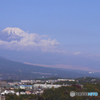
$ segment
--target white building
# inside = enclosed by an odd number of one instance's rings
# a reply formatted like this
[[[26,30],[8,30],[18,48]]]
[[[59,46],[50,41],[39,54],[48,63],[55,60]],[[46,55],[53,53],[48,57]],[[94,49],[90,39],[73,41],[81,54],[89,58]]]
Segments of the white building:
[[[35,80],[21,80],[21,83],[24,84],[31,83],[31,84],[35,83]]]
[[[45,89],[54,87],[55,88],[61,87],[61,85],[57,85],[47,84],[35,84],[34,83],[33,88],[38,88],[39,87]]]
[[[58,79],[58,81],[76,81],[73,79]]]
[[[14,90],[6,90],[2,92],[1,95],[10,94],[15,94]]]

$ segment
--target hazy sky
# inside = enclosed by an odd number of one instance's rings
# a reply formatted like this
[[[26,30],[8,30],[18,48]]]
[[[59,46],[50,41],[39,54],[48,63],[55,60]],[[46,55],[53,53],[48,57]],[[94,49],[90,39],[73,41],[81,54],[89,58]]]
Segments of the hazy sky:
[[[58,44],[59,42],[59,44],[55,50],[62,51],[58,53],[54,52],[37,52],[35,50],[35,54],[31,49],[30,52],[22,51],[9,50],[5,49],[4,50],[0,49],[1,53],[0,55],[2,56],[9,57],[7,58],[18,60],[18,55],[21,61],[25,59],[25,56],[30,58],[25,61],[27,61],[31,60],[31,62],[36,63],[50,64],[52,61],[55,64],[61,61],[60,65],[61,64],[65,64],[66,63],[66,59],[70,59],[69,62],[73,62],[74,57],[75,59],[74,60],[79,59],[81,58],[82,60],[86,58],[94,60],[98,60],[100,57],[100,0],[0,0],[0,31],[1,31],[7,27],[17,27],[26,32],[38,34],[40,36],[44,35],[53,40],[55,39]],[[32,61],[33,57],[34,54],[37,59],[34,58],[34,61]],[[12,52],[13,54],[14,55],[10,56]],[[52,56],[56,56],[52,58]],[[76,61],[78,64],[78,60]],[[21,53],[26,52],[23,54]],[[16,51],[17,55],[15,53]]]

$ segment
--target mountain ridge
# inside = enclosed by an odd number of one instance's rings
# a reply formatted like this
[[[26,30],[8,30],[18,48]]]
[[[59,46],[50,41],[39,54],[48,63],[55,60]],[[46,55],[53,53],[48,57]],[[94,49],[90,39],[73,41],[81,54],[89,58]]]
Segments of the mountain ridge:
[[[13,61],[6,59],[2,57],[0,57],[0,79],[13,79],[15,80],[28,79],[44,78],[54,77],[69,78],[74,78],[81,77],[85,76],[98,77],[100,76],[100,73],[98,76],[98,73],[89,74],[88,72],[82,72],[81,70],[81,73],[78,71],[75,72],[74,70],[62,70],[55,68],[49,68],[37,66],[29,65],[18,62]]]

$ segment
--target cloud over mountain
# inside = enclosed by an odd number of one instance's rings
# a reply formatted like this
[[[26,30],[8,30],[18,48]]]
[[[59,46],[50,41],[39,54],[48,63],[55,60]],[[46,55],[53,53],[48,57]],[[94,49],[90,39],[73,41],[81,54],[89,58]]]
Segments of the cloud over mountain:
[[[26,32],[25,32],[22,30],[18,28],[14,28],[9,27],[5,28],[5,29],[1,31],[0,36],[0,48],[15,50],[34,50],[32,51],[37,50],[39,50],[45,52],[51,52],[58,51],[57,48],[57,47],[59,44],[56,39],[47,38],[45,35],[40,36],[39,34],[34,33],[30,33],[30,34]]]

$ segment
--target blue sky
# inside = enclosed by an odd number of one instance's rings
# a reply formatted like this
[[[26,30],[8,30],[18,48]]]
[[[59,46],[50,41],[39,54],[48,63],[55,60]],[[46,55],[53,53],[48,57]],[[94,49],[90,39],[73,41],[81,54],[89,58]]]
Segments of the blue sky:
[[[76,52],[78,58],[76,59],[80,59],[80,57],[83,59],[87,58],[96,60],[99,59],[100,55],[100,12],[100,0],[23,0],[0,0],[0,31],[1,31],[7,27],[17,27],[28,33],[35,33],[40,35],[46,35],[52,39],[50,40],[56,39],[59,44],[58,49],[63,51],[63,50],[67,53],[59,53],[59,54],[47,52],[42,54],[42,52],[39,57],[39,58],[43,59],[44,58],[44,61],[36,59],[35,59],[35,63],[41,63],[45,64],[45,61],[48,58],[50,60],[49,63],[46,63],[47,64],[54,62],[56,62],[52,64],[56,64],[57,60],[57,56],[58,56],[60,61],[61,54],[63,56],[63,60],[64,58],[69,59],[65,57],[67,56],[73,58],[73,57]],[[10,52],[13,52],[15,55],[15,52],[19,55],[20,55],[21,51],[14,51],[16,50],[11,51],[7,50],[5,51],[6,53],[1,49],[1,56],[8,57],[8,58],[18,60],[16,57],[18,55],[11,56],[10,58]],[[28,55],[30,60],[33,59],[29,53],[30,52],[23,51],[26,55]],[[24,56],[20,56],[20,60],[24,60],[29,62],[28,58],[25,60]],[[53,61],[51,59],[53,55],[57,55]],[[64,59],[61,63],[61,64],[65,64],[66,60],[64,61]],[[40,54],[36,53],[35,52],[35,57],[36,56]],[[34,52],[31,51],[33,55],[34,55]],[[44,56],[48,55],[46,59],[45,57]],[[34,61],[31,61],[31,63],[34,63]]]

